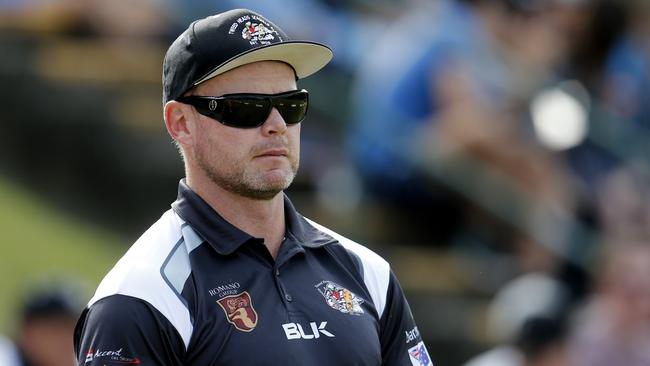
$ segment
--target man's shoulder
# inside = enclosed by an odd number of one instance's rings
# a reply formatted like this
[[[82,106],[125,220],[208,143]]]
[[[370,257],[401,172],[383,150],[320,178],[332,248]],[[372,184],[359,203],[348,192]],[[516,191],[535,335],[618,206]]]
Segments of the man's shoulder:
[[[151,286],[159,286],[165,283],[159,271],[174,250],[182,241],[181,225],[177,217],[172,210],[168,211],[144,233],[136,241],[118,261],[101,282],[89,305],[105,297],[115,294],[119,294],[140,297],[148,292]]]
[[[306,218],[304,219],[317,230],[331,237],[345,249],[360,260],[363,264],[368,265],[379,270],[388,270],[389,266],[388,262],[378,254],[369,248],[334,231],[310,219]]]
[[[162,217],[147,230],[129,249],[102,280],[93,297],[88,304],[88,308],[92,308],[102,300],[108,298],[121,299],[135,299],[143,302],[160,312],[179,332],[187,345],[192,328],[190,315],[186,300],[181,296],[182,286],[190,275],[191,271],[187,248],[184,238],[184,233],[190,228],[171,210],[167,210]]]
[[[331,237],[340,247],[356,260],[364,282],[380,315],[382,314],[386,303],[387,294],[391,276],[391,271],[389,263],[379,255],[370,249],[340,234],[309,219],[304,219],[317,230]]]

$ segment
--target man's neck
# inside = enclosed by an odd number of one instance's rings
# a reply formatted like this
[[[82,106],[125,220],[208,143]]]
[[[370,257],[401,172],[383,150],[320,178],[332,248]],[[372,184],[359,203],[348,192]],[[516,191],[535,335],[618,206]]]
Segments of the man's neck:
[[[276,258],[285,233],[284,197],[281,191],[275,197],[269,200],[259,200],[246,197],[230,192],[211,182],[202,184],[187,177],[187,185],[227,221],[239,229],[256,238],[263,238],[264,242],[273,258]]]

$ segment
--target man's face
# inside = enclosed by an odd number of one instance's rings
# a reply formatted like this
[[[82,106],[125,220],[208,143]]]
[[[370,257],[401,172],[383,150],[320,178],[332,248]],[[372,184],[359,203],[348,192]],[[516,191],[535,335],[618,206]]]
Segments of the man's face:
[[[192,148],[193,168],[200,169],[200,174],[227,191],[249,198],[265,200],[271,199],[291,184],[297,171],[299,163],[299,150],[300,124],[288,126],[274,107],[264,124],[258,128],[243,129],[226,126],[193,110],[194,125],[194,142]],[[282,62],[264,61],[241,66],[200,84],[192,93],[193,95],[214,96],[235,93],[256,93],[273,94],[296,89],[295,75],[292,68]]]
[[[68,315],[61,315],[41,319],[37,319],[26,321],[21,327],[19,334],[18,343],[22,351],[30,364],[39,365],[64,366],[75,364],[72,337],[76,319]]]

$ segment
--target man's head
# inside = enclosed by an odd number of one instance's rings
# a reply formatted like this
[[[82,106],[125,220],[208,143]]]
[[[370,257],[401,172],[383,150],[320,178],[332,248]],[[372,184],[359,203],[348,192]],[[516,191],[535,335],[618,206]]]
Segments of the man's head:
[[[16,336],[17,345],[29,364],[38,365],[51,365],[56,366],[70,365],[74,363],[74,357],[72,337],[75,323],[82,307],[75,295],[71,292],[57,288],[51,288],[30,294],[24,301]]]
[[[166,53],[163,68],[163,104],[176,99],[194,87],[211,78],[240,66],[253,62],[274,60],[284,62],[293,68],[298,80],[316,72],[326,65],[332,58],[332,52],[328,47],[315,42],[290,39],[283,30],[259,14],[246,9],[235,9],[195,21],[173,42]]]
[[[328,63],[332,56],[331,49],[317,43],[305,41],[291,41],[281,29],[260,15],[248,10],[237,9],[196,21],[174,41],[167,52],[163,68],[163,96],[165,120],[168,131],[180,148],[184,157],[188,180],[213,183],[223,190],[253,199],[271,199],[290,184],[298,169],[300,124],[307,110],[308,94],[297,90],[296,80],[314,73]]]

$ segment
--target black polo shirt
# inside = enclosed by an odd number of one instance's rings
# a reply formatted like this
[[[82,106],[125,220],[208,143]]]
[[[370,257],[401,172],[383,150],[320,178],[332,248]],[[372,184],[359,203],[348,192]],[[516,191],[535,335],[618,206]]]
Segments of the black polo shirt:
[[[225,221],[181,180],[177,202],[139,238],[103,280],[79,320],[75,333],[75,350],[80,365],[349,365],[431,365],[430,361],[402,291],[387,262],[370,250],[302,217],[285,196],[286,236],[274,261],[261,239],[254,238]]]

